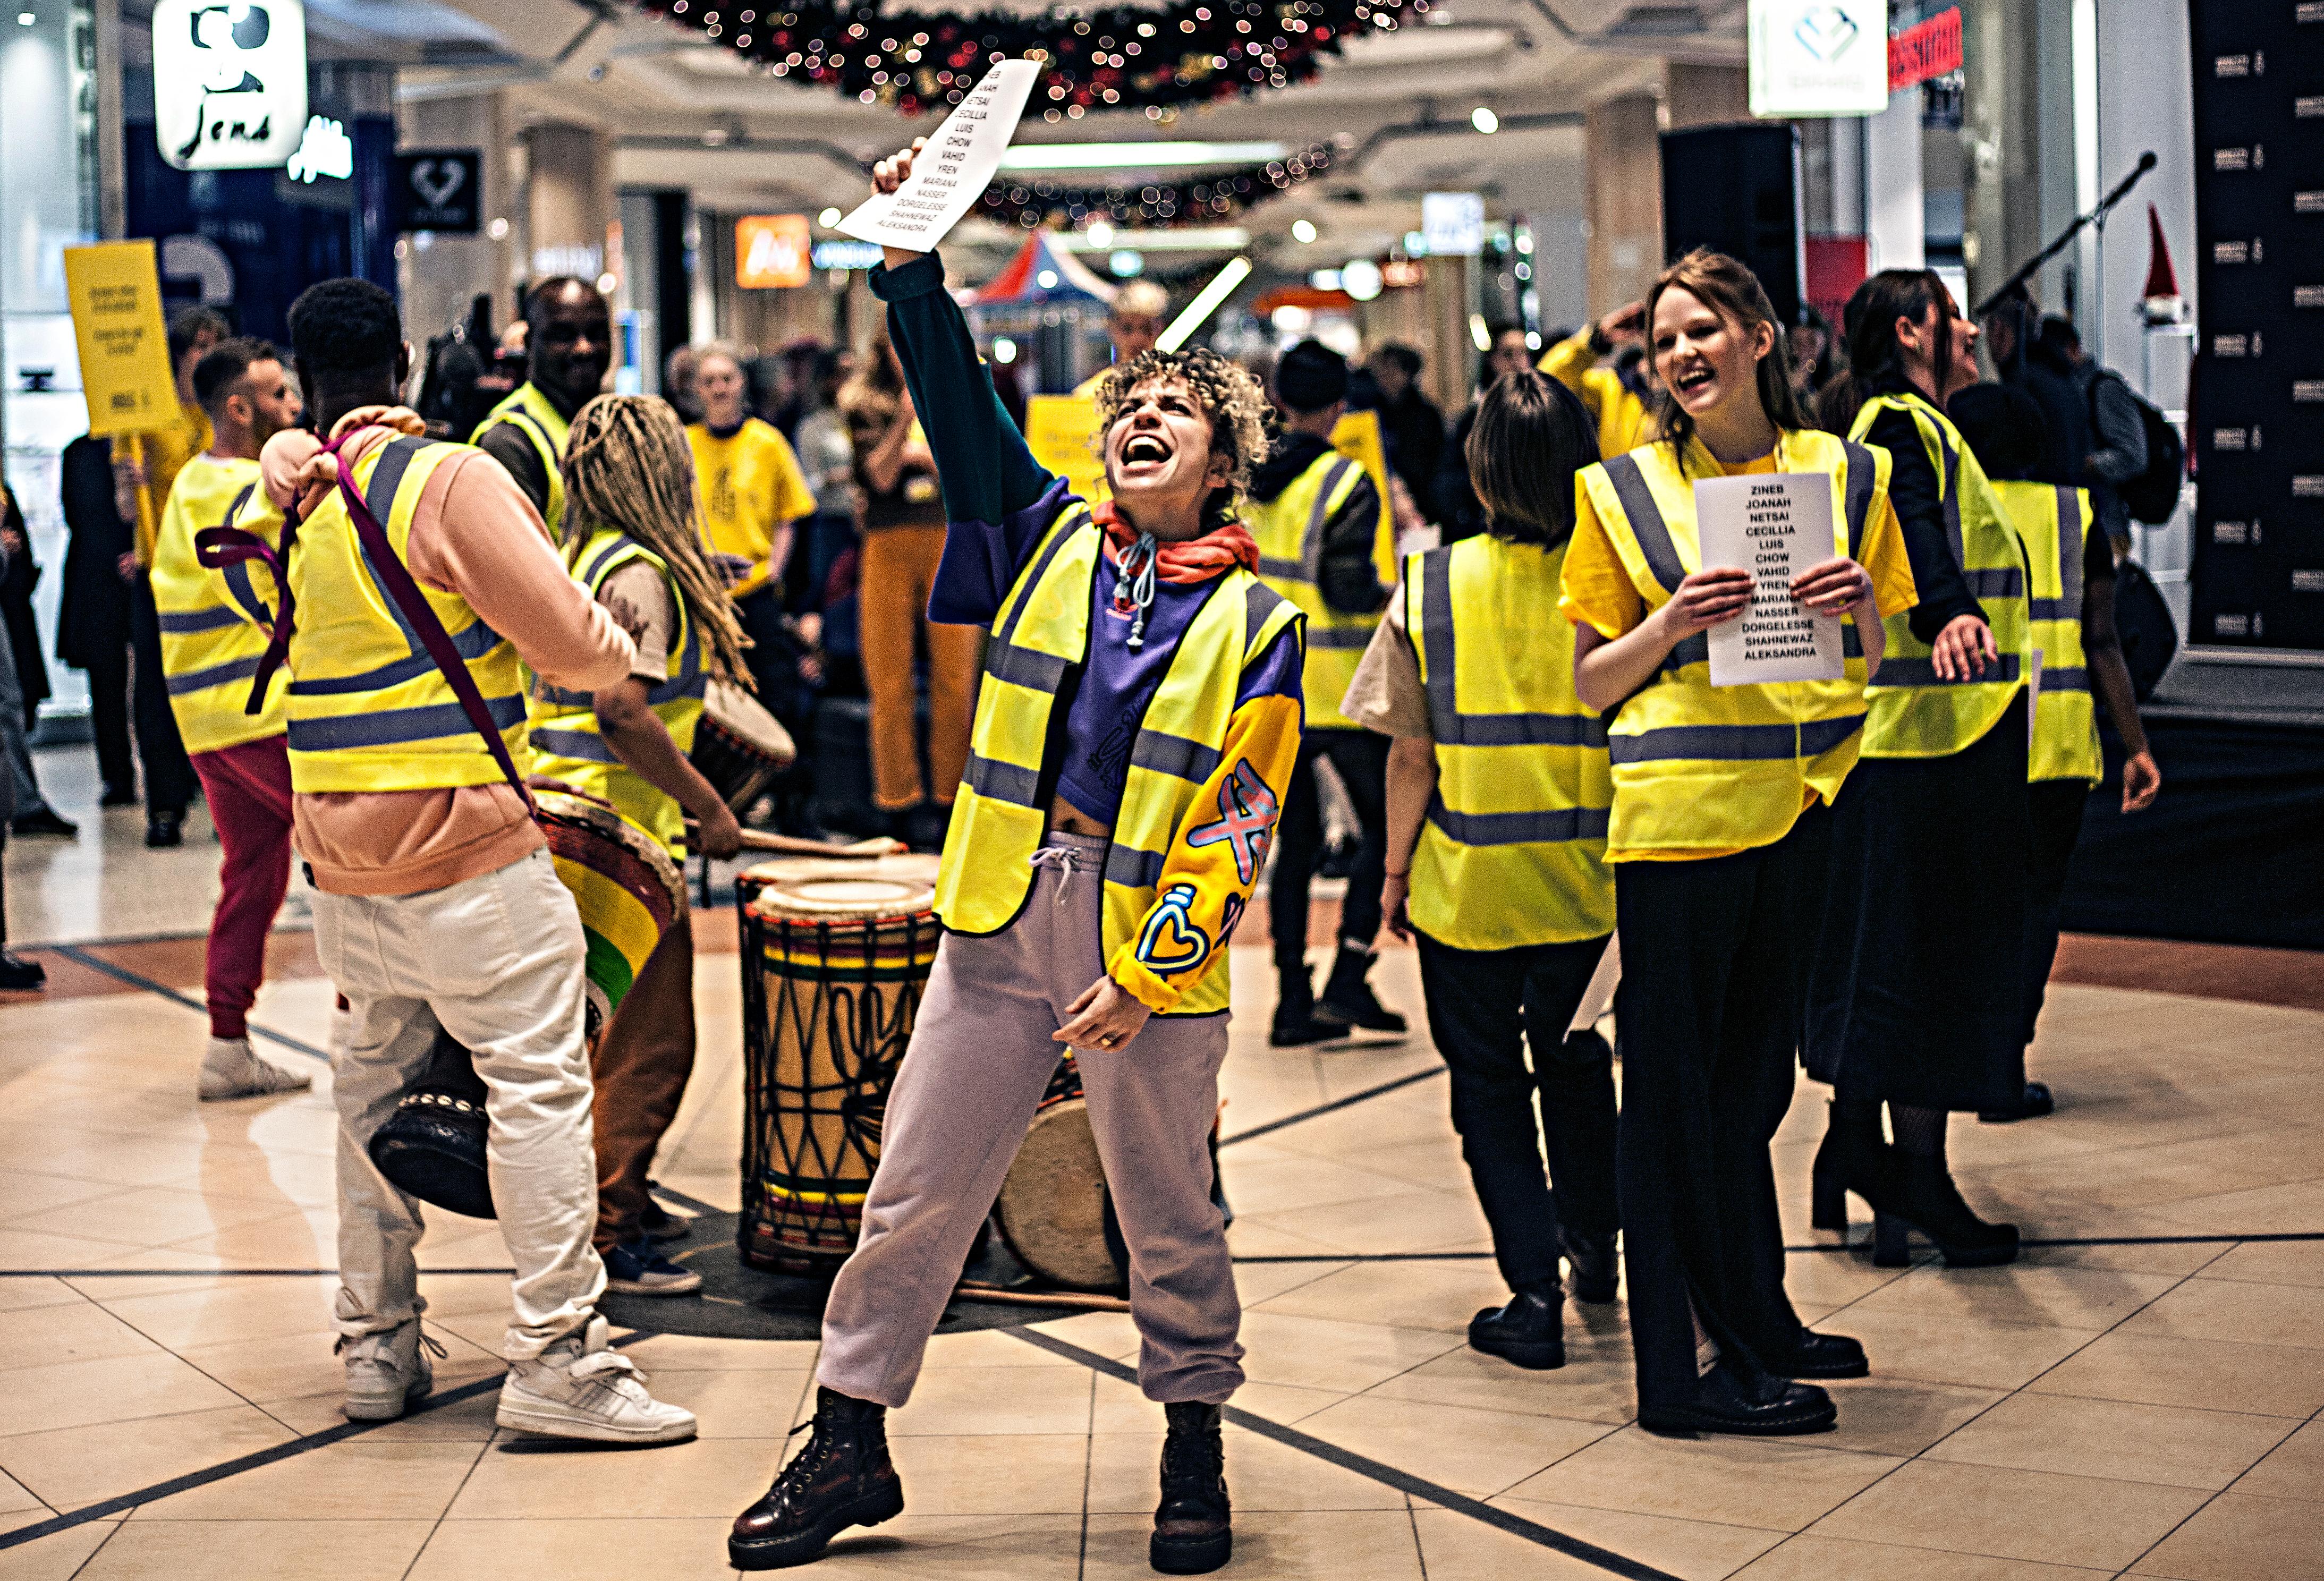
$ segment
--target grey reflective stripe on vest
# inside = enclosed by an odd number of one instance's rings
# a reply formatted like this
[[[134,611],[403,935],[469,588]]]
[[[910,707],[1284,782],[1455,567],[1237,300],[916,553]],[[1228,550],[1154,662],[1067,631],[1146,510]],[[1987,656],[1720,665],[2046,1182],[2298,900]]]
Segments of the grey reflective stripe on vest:
[[[229,607],[217,607],[213,609],[188,611],[162,611],[158,614],[158,628],[162,633],[179,635],[198,633],[247,623],[244,615],[238,610]]]
[[[475,737],[475,730],[463,705],[455,703],[288,722],[288,747],[292,751],[317,752],[383,746],[447,737]],[[525,700],[520,696],[485,699],[487,712],[495,728],[503,731],[522,722],[526,716]]]
[[[1868,512],[1874,487],[1877,464],[1869,447],[1841,438],[1847,473],[1844,498],[1844,509],[1850,556],[1859,557],[1868,521]]]
[[[1968,573],[1960,502],[1961,472],[1960,453],[1953,447],[1941,427],[1932,427],[1939,447],[1941,471],[1940,477],[1945,526],[1956,566]]]
[[[1864,716],[1859,714],[1794,724],[1671,726],[1635,735],[1614,734],[1609,740],[1609,758],[1615,766],[1664,760],[1769,761],[1819,756],[1845,741],[1861,728]]]
[[[1428,821],[1451,840],[1470,848],[1605,839],[1610,816],[1608,810],[1571,807],[1553,810],[1496,813],[1462,813],[1449,809],[1439,795],[1428,809]]]
[[[1641,469],[1633,457],[1626,454],[1602,464],[1614,487],[1625,516],[1646,561],[1650,572],[1667,594],[1674,594],[1686,574],[1665,521]]]
[[[1305,637],[1310,648],[1329,649],[1361,649],[1369,646],[1372,633],[1372,628],[1361,627],[1311,626]]]
[[[2079,605],[2070,605],[2063,599],[2028,599],[2029,618],[2035,621],[2079,619]]]
[[[1131,766],[1202,784],[1214,773],[1221,760],[1220,752],[1199,742],[1151,729],[1141,729],[1134,741],[1130,757]]]
[[[546,730],[536,727],[528,735],[534,750],[556,756],[615,766],[622,761],[601,734],[584,731]]]
[[[996,637],[991,645],[985,671],[990,677],[1046,694],[1056,694],[1070,662],[1056,656],[1018,647]]]
[[[1088,519],[1084,512],[1078,520],[1053,528],[1050,538],[1033,565],[1018,581],[1015,598],[1005,619],[991,633],[988,673],[999,675],[994,666],[1005,657],[1018,651],[1011,641],[1026,605],[1045,578],[1052,563],[1068,541],[1077,535]],[[1069,661],[1038,654],[1032,656],[1056,663],[1061,670]],[[1055,680],[1037,689],[1054,692],[1056,684]],[[1028,681],[1018,681],[1021,685],[1034,685]],[[1016,679],[1003,675],[1002,679]]]
[[[261,656],[251,656],[202,669],[168,677],[165,682],[166,691],[171,697],[184,695],[210,687],[249,678],[255,675],[261,664]]]
[[[2089,692],[2090,688],[2087,667],[2061,666],[2055,668],[2044,667],[2040,676],[2040,689],[2042,693]]]
[[[1884,659],[1877,675],[1868,683],[1871,686],[1887,688],[2013,684],[2020,680],[2022,672],[2018,656],[2013,653],[2001,656],[1997,665],[1989,662],[1983,675],[1947,682],[1935,674],[1932,657],[1890,657]]]
[[[2061,602],[2066,611],[2052,618],[2080,620],[2085,579],[2084,542],[2079,492],[2068,485],[2055,488]]]
[[[1260,574],[1295,581],[1305,581],[1305,569],[1300,561],[1262,556],[1258,568]]]
[[[1028,808],[1038,808],[1039,769],[1028,768],[972,754],[964,777],[965,783],[980,796]]]
[[[1319,584],[1325,529],[1340,486],[1359,464],[1346,456],[1337,456],[1330,466],[1312,508],[1303,538],[1301,551],[1301,567],[1294,574],[1302,582]]]
[[[1605,745],[1606,736],[1602,721],[1597,715],[1527,712],[1462,713],[1457,707],[1457,641],[1453,625],[1450,584],[1450,547],[1423,556],[1421,575],[1423,638],[1426,667],[1425,687],[1433,736],[1439,745],[1474,747],[1532,746],[1594,747]]]
[[[415,651],[404,657],[365,673],[345,676],[294,680],[288,688],[291,694],[307,696],[329,695],[384,689],[437,671],[433,658],[413,640]],[[466,662],[484,657],[503,639],[480,619],[450,637],[456,653]]]
[[[658,686],[649,688],[647,697],[650,705],[659,705],[682,698],[706,696],[707,678],[701,658],[701,646],[697,624],[683,609],[683,596],[679,594],[679,608],[687,630],[678,674]]]
[[[707,677],[704,670],[698,625],[686,607],[684,594],[663,565],[655,567],[669,587],[674,607],[686,632],[678,674],[648,689],[647,703],[658,706],[681,698],[706,696]],[[611,561],[632,550],[640,560],[650,565],[659,558],[626,535],[618,535],[574,575],[595,599],[601,590],[603,579],[612,572]],[[594,704],[594,694],[544,687],[540,694],[543,702],[554,706],[572,708]]]
[[[2017,567],[1991,569],[1964,570],[1962,574],[1971,595],[1978,598],[2014,599],[2024,595],[2024,583],[2023,570]]]
[[[1288,602],[1280,594],[1254,577],[1246,584],[1246,617],[1244,653],[1246,666],[1259,658],[1263,651],[1259,646],[1260,634],[1277,609]]]
[[[1134,888],[1151,888],[1158,883],[1166,859],[1163,854],[1146,850],[1117,842],[1108,848],[1103,876],[1106,882]]]

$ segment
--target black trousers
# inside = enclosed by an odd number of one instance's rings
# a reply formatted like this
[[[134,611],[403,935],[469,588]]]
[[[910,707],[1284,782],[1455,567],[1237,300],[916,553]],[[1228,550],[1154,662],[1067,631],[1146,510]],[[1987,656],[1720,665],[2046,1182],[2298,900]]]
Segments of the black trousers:
[[[1323,729],[1306,731],[1276,831],[1277,848],[1269,884],[1270,928],[1278,968],[1304,961],[1309,918],[1309,887],[1323,848],[1323,831],[1314,764],[1319,758],[1329,758],[1345,786],[1362,830],[1356,864],[1346,883],[1339,932],[1342,939],[1360,940],[1369,950],[1381,925],[1380,895],[1385,878],[1385,781],[1389,737],[1363,729]]]
[[[131,743],[131,650],[125,642],[116,649],[107,651],[84,669],[90,695],[92,728],[101,782],[105,791],[134,794],[137,779]]]
[[[1715,859],[1616,863],[1618,914],[1625,973],[1617,997],[1625,1063],[1617,1172],[1639,1401],[1674,1405],[1694,1399],[1698,1375],[1692,1310],[1724,1354],[1749,1365],[1795,1348],[1803,1328],[1783,1289],[1784,1256],[1769,1145],[1789,1104],[1831,843],[1831,813],[1816,805],[1777,843]]]
[[[1591,1235],[1610,1234],[1619,1223],[1615,1178],[1617,1107],[1610,1052],[1594,1037],[1569,1052],[1564,1036],[1607,944],[1607,939],[1484,951],[1463,950],[1416,934],[1430,1030],[1451,1074],[1451,1113],[1478,1198],[1491,1227],[1498,1265],[1512,1290],[1554,1286],[1559,1282],[1560,1224]],[[1538,1093],[1540,1129],[1534,1116]]]
[[[166,812],[183,816],[195,794],[197,781],[170,705],[162,664],[157,611],[148,579],[142,572],[133,583],[132,645],[134,663],[134,716],[138,749],[144,771],[147,814]]]
[[[2058,947],[2061,899],[2071,854],[2078,841],[2090,788],[2081,780],[2040,781],[2028,786],[2032,834],[2027,878],[2024,951],[2024,1042],[2031,1045]]]

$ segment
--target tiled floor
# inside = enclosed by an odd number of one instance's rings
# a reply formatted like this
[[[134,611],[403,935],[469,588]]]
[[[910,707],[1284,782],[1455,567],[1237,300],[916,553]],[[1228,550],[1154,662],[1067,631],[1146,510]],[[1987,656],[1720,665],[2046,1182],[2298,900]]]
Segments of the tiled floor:
[[[2119,1574],[2207,1581],[2324,1577],[2324,1011],[2114,988],[2060,988],[2035,1061],[2062,1095],[2056,1117],[2012,1127],[1957,1127],[1956,1163],[1971,1199],[2052,1242],[2001,1271],[1881,1270],[1805,1228],[1806,1167],[1821,1122],[1819,1093],[1804,1086],[1776,1144],[1795,1302],[1818,1324],[1866,1340],[1875,1376],[1839,1386],[1840,1430],[1805,1441],[1663,1440],[1637,1429],[1620,1308],[1570,1308],[1567,1368],[1523,1374],[1465,1349],[1467,1317],[1500,1295],[1434,1076],[1226,1147],[1251,1375],[1228,1441],[1242,1576],[2052,1578]],[[200,1016],[87,961],[198,997],[198,942],[50,955],[60,993],[0,1003],[0,1579],[331,1577],[336,1581],[718,1575],[725,1523],[770,1476],[809,1396],[814,1346],[644,1335],[630,1346],[659,1392],[701,1413],[699,1442],[623,1454],[542,1448],[494,1432],[489,1393],[506,1290],[503,1254],[491,1226],[447,1218],[422,1248],[442,1393],[481,1392],[403,1422],[344,1434],[327,1315],[334,1257],[327,1073],[312,1095],[218,1107],[191,1100]],[[891,1424],[908,1514],[836,1547],[817,1575],[1030,1578],[1143,1576],[1160,1412],[1105,1368],[1136,1348],[1127,1318],[1097,1312],[1038,1328],[938,1337],[918,1397]],[[134,823],[82,850],[7,859],[21,936],[104,938],[115,896],[138,896],[118,935],[182,929],[199,864],[134,850]],[[1283,1053],[1264,1046],[1265,953],[1237,951],[1241,1023],[1226,1073],[1230,1136],[1435,1068],[1426,1039]],[[703,1061],[659,1172],[669,1187],[723,1208],[737,1201],[741,998],[733,956],[708,952],[700,973]],[[323,1043],[328,993],[294,933],[257,1020],[300,1043]],[[1411,955],[1384,958],[1385,997],[1418,1009]],[[96,903],[43,891],[34,864],[60,891],[106,875]]]

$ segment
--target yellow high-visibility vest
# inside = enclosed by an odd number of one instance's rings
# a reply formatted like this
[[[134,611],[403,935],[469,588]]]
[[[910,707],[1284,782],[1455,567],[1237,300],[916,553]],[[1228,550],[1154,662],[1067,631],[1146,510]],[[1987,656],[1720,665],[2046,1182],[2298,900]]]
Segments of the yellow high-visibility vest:
[[[1103,534],[1078,498],[1059,513],[994,617],[974,718],[969,762],[952,812],[937,884],[935,910],[947,929],[975,936],[1000,933],[1016,919],[1032,888],[1031,858],[1046,834],[1049,810],[1041,795],[1045,754],[1059,688],[1069,670],[1086,662],[1093,581],[1101,567]],[[1103,874],[1102,958],[1111,961],[1154,908],[1165,857],[1194,811],[1196,795],[1219,765],[1243,672],[1298,615],[1294,607],[1245,570],[1236,566],[1220,576],[1173,654],[1136,738]],[[1204,1015],[1224,1010],[1229,1003],[1228,951],[1221,948],[1169,1015]]]
[[[503,782],[503,771],[422,643],[376,577],[340,496],[336,490],[300,524],[288,569],[296,609],[288,655],[287,727],[293,789],[304,793],[361,792],[480,786]],[[513,646],[481,620],[463,597],[418,584],[474,679],[490,717],[521,775],[529,762],[523,669]],[[432,472],[470,447],[401,437],[373,446],[353,467],[352,481],[383,526],[393,552],[406,562],[413,516]],[[272,511],[260,496],[244,512]]]
[[[492,427],[503,423],[518,427],[539,455],[547,478],[548,498],[543,516],[552,540],[558,539],[566,495],[561,469],[571,425],[542,391],[527,381],[493,408],[470,436],[470,444],[479,444]]]
[[[623,817],[659,840],[678,860],[685,859],[684,810],[675,798],[649,783],[622,762],[602,733],[590,692],[560,690],[538,682],[530,705],[530,737],[536,772],[611,803]],[[595,599],[606,579],[623,566],[641,561],[653,566],[668,584],[678,620],[663,684],[649,688],[647,700],[681,754],[690,753],[708,689],[698,633],[677,584],[662,558],[619,531],[599,528],[585,544],[576,564],[575,577]]]
[[[252,683],[269,644],[272,589],[263,593],[254,586],[248,563],[234,563],[218,571],[203,568],[196,556],[194,535],[204,529],[230,525],[258,486],[260,469],[257,461],[199,455],[179,472],[163,511],[149,574],[157,611],[163,670],[171,710],[189,753],[217,750],[284,732],[286,676],[279,670],[270,682],[259,713],[244,712]]]
[[[1950,420],[1919,395],[1877,395],[1865,404],[1852,426],[1851,438],[1862,440],[1880,410],[1902,410],[1913,419],[1941,488],[1947,534],[1955,560],[1990,626],[1999,657],[1980,680],[1946,682],[1934,673],[1932,646],[1914,638],[1905,611],[1886,618],[1886,648],[1877,677],[1866,691],[1870,708],[1862,750],[1873,758],[1948,757],[1979,740],[2001,716],[2030,674],[2033,644],[2027,602],[2025,557],[2018,537],[1977,460]]]
[[[1706,633],[1679,642],[1648,684],[1621,703],[1608,735],[1614,796],[1607,845],[1609,861],[1633,851],[1731,850],[1770,845],[1787,834],[1813,794],[1832,802],[1857,760],[1866,712],[1863,651],[1851,618],[1843,623],[1844,674],[1839,681],[1712,686]],[[1722,475],[1699,439],[1691,439],[1683,467],[1668,443],[1654,443],[1584,470],[1579,480],[1648,611],[1660,608],[1702,563],[1692,483],[1695,477]],[[1891,460],[1884,452],[1818,431],[1783,432],[1776,450],[1776,471],[1831,475],[1836,555],[1852,556],[1886,499]]]
[[[1325,523],[1367,475],[1358,461],[1327,450],[1271,501],[1248,501],[1243,516],[1259,550],[1259,578],[1307,618],[1303,678],[1307,729],[1359,729],[1339,708],[1379,622],[1379,614],[1350,615],[1331,607],[1319,585]]]
[[[1406,624],[1426,693],[1439,781],[1413,858],[1409,909],[1412,924],[1432,939],[1462,950],[1489,951],[1601,937],[1614,929],[1614,882],[1603,858],[1613,795],[1604,722],[1574,694],[1572,624],[1554,616],[1565,547],[1515,543],[1487,534],[1407,558],[1401,591]]]
[[[2030,573],[2029,608],[2034,640],[2042,655],[2029,766],[2030,780],[2081,779],[2096,784],[2103,778],[2103,763],[2082,634],[2085,546],[2094,513],[2087,490],[2028,482],[2005,481],[1991,485],[2025,548]]]

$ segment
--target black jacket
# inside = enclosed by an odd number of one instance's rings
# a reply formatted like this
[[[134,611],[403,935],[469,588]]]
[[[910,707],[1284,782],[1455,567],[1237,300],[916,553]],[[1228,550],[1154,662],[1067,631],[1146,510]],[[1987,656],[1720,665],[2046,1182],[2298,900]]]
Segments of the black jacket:
[[[1376,612],[1386,603],[1389,591],[1380,586],[1374,557],[1381,506],[1380,495],[1369,474],[1363,474],[1324,525],[1318,584],[1325,603],[1341,613],[1360,615]],[[1268,459],[1252,472],[1250,497],[1263,503],[1274,501],[1333,447],[1324,439],[1308,433],[1286,434]]]
[[[108,654],[118,656],[130,641],[130,589],[118,572],[118,558],[134,548],[133,530],[115,510],[110,445],[104,439],[85,436],[66,446],[61,458],[61,506],[69,535],[59,615],[56,657],[70,667],[88,668]]]

